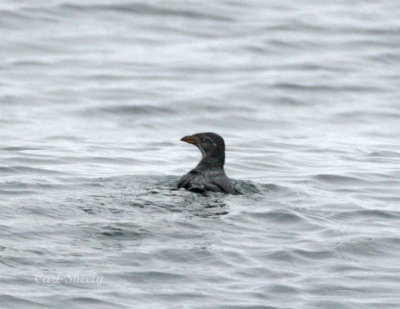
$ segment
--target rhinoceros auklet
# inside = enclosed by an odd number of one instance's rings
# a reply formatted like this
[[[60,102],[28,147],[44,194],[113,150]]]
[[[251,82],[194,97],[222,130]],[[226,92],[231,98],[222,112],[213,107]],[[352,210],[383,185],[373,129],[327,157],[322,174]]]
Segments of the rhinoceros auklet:
[[[196,167],[186,174],[181,177],[178,182],[178,188],[184,188],[190,191],[202,193],[209,191],[228,193],[235,194],[236,191],[232,184],[231,180],[227,176],[224,171],[225,151],[225,144],[222,137],[215,133],[208,132],[206,133],[200,133],[189,136],[185,136],[180,140],[188,143],[193,144],[199,148],[202,154],[202,158]]]

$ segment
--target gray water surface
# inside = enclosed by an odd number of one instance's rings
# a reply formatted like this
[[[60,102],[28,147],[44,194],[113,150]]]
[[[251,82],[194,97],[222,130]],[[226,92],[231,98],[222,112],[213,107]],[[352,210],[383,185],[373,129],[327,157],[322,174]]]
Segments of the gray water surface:
[[[400,308],[400,6],[399,1],[206,1],[76,1],[4,1],[0,3],[0,228],[0,308],[218,308]],[[177,178],[195,166],[201,155],[195,147],[178,141],[183,135],[210,130],[224,136],[227,146],[226,171],[243,195],[211,194],[204,196],[174,189]]]

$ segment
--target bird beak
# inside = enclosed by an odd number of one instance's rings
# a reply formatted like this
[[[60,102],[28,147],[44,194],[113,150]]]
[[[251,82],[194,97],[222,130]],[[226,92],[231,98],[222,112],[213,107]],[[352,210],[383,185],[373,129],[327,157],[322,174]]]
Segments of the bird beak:
[[[192,136],[186,136],[182,138],[181,137],[181,141],[183,141],[191,144],[195,144],[196,142],[195,138]]]

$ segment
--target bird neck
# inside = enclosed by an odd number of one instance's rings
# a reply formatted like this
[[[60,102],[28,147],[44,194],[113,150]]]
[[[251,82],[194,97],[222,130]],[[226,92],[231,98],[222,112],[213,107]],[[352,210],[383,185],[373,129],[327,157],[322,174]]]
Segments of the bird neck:
[[[225,154],[217,151],[214,151],[205,155],[204,154],[198,165],[198,167],[207,168],[219,168],[223,169],[225,158]]]

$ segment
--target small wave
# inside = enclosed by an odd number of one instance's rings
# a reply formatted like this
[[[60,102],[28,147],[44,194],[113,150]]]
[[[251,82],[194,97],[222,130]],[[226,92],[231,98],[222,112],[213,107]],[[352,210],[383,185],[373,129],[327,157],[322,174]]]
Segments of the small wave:
[[[130,117],[135,116],[150,116],[154,117],[156,115],[164,115],[171,114],[173,111],[169,108],[161,107],[146,105],[122,105],[118,106],[108,106],[85,109],[78,113],[85,116],[93,116],[105,114]]]
[[[399,247],[399,242],[393,238],[379,237],[380,238],[361,236],[356,236],[354,237],[345,239],[335,246],[334,249],[337,252],[346,256],[354,257],[359,259],[363,257],[376,256],[384,256],[388,258],[392,256],[396,258],[398,253]]]
[[[101,11],[116,12],[120,14],[154,15],[159,16],[186,17],[187,18],[209,20],[217,21],[222,22],[232,21],[233,19],[229,17],[198,11],[181,8],[181,9],[169,7],[158,7],[147,4],[131,3],[133,4],[121,4],[99,5],[86,5],[64,4],[60,6],[64,9],[75,11]]]
[[[144,281],[157,282],[161,280],[164,281],[169,281],[182,280],[186,278],[185,274],[180,274],[176,273],[159,271],[132,271],[134,272],[129,272],[119,275],[128,278],[134,278],[135,280]]]
[[[69,173],[64,171],[62,172],[54,170],[39,168],[34,168],[26,166],[12,166],[10,167],[0,167],[0,174],[10,174],[14,175],[23,174],[41,174],[48,175],[67,174]]]
[[[71,303],[71,307],[73,307],[72,303],[73,304],[79,304],[79,307],[84,306],[100,306],[104,308],[121,308],[120,304],[108,301],[103,300],[103,299],[92,297],[85,297],[81,296],[83,297],[75,297],[69,298],[63,301],[63,303],[68,302],[66,303]],[[123,308],[126,306],[121,307]]]
[[[15,147],[10,146],[8,147],[0,147],[0,150],[4,151],[17,152],[23,151],[36,150],[40,150],[42,149],[37,147],[33,147],[13,146]]]
[[[377,92],[385,90],[379,87],[367,86],[353,85],[333,86],[335,85],[314,84],[310,85],[294,83],[285,83],[281,82],[273,85],[273,88],[288,90],[308,91],[335,92],[353,92],[357,93],[368,92]]]
[[[103,227],[102,226],[100,230],[97,234],[98,236],[110,238],[115,239],[126,239],[130,240],[141,239],[149,236],[151,233],[133,224],[128,224],[124,223],[126,224],[121,224],[107,225]]]
[[[395,151],[375,151],[368,153],[367,156],[371,157],[394,158],[400,158],[400,153]]]
[[[273,222],[281,224],[284,223],[297,223],[304,222],[304,219],[297,214],[288,210],[285,210],[281,209],[283,210],[278,210],[259,212],[252,212],[248,214],[249,216],[263,221],[264,222]]]
[[[365,181],[361,179],[354,177],[341,175],[329,174],[319,174],[312,177],[318,181],[335,184],[358,184],[365,183]]]
[[[233,179],[232,181],[237,191],[241,194],[245,195],[258,194],[262,194],[274,192],[281,193],[287,192],[290,190],[287,188],[279,185],[273,184],[262,184],[251,182],[253,181],[237,180]]]
[[[37,191],[31,190],[6,190],[0,189],[0,195],[13,195],[17,196],[24,195],[29,195],[37,193]]]
[[[336,213],[335,215],[331,216],[331,218],[337,219],[339,218],[343,220],[360,220],[383,219],[388,220],[393,219],[398,220],[400,217],[400,212],[396,211],[380,210],[374,209],[370,209],[372,210],[364,210],[348,211]]]
[[[24,298],[10,295],[6,294],[1,294],[0,297],[2,300],[2,305],[6,308],[41,308],[45,309],[46,308],[50,308],[46,305],[44,305],[39,302],[32,301]],[[12,283],[15,284],[19,284],[16,282]]]

